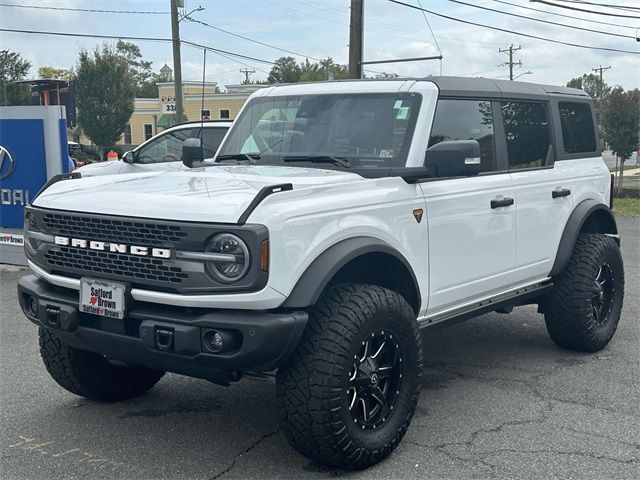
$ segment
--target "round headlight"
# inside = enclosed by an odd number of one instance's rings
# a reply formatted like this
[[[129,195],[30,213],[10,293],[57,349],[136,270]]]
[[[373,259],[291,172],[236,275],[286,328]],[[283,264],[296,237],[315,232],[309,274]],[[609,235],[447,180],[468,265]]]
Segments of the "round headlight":
[[[219,280],[226,283],[230,283],[239,280],[244,276],[248,269],[250,260],[249,253],[246,243],[236,235],[228,233],[222,233],[215,236],[208,245],[206,251],[215,254],[219,257],[206,262],[205,266],[210,275]]]

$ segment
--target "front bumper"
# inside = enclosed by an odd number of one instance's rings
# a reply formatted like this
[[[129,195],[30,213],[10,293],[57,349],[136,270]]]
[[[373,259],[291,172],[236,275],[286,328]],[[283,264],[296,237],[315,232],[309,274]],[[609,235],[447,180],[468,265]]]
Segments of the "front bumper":
[[[41,327],[52,331],[70,346],[105,355],[111,360],[198,377],[225,384],[238,378],[241,371],[261,372],[275,369],[293,352],[309,317],[304,311],[280,312],[193,309],[134,302],[122,321],[83,313],[78,310],[78,292],[49,284],[31,274],[19,279],[18,294],[21,307],[27,318]],[[207,339],[212,330],[220,332],[225,340],[226,347],[219,353],[208,352]]]

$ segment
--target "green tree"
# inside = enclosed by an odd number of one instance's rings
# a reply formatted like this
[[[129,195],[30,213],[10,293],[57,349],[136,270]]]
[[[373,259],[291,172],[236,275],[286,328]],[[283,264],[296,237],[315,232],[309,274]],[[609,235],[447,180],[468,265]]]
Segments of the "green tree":
[[[135,96],[143,98],[158,98],[158,89],[156,85],[158,78],[152,71],[152,62],[143,60],[143,56],[139,47],[133,43],[118,40],[116,44],[116,52],[128,63],[133,74],[136,91]]]
[[[626,93],[622,87],[618,86],[611,90],[604,107],[603,123],[604,137],[614,155],[620,159],[620,171],[618,188],[622,188],[623,182],[624,163],[638,147],[639,143],[640,121],[640,90],[636,89]]]
[[[338,64],[330,57],[329,57],[318,62],[311,62],[307,59],[300,64],[301,75],[299,81],[303,82],[327,80],[332,77],[335,79],[343,79],[348,78],[348,70],[347,66]]]
[[[377,74],[372,78],[381,80],[390,79],[395,79],[399,77],[399,75],[395,73],[382,72],[382,73]]]
[[[268,76],[267,83],[291,83],[317,81],[326,80],[330,78],[339,79],[343,79],[348,78],[348,69],[346,65],[337,64],[331,57],[316,62],[312,62],[306,59],[298,64],[294,57],[282,57],[277,59]]]
[[[295,83],[300,80],[301,70],[294,57],[281,57],[276,60],[268,76],[267,80],[269,84],[278,83]]]
[[[7,50],[0,50],[0,105],[31,105],[31,100],[30,85],[22,84],[15,83],[25,79],[31,67],[31,63],[22,57],[19,53]]]
[[[597,75],[592,73],[590,74],[584,74],[580,77],[573,78],[567,83],[567,87],[582,89],[594,99],[606,98],[611,91],[611,87],[607,85],[604,81],[600,85],[600,77]]]
[[[105,148],[114,145],[124,131],[134,110],[135,86],[134,76],[127,61],[111,47],[105,44],[96,48],[92,53],[81,49],[76,69],[76,98],[78,113],[78,121],[83,131],[95,144],[99,146],[102,154]]]
[[[48,66],[42,66],[38,68],[38,77],[42,79],[51,79],[70,80],[72,75],[71,71],[63,68],[59,68]]]

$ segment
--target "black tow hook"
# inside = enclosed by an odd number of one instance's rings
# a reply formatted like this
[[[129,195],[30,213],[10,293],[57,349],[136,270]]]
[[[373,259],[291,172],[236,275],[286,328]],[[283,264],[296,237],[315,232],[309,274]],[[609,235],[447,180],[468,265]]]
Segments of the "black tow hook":
[[[174,330],[166,328],[157,328],[155,331],[155,345],[158,350],[163,351],[170,351],[174,349]]]

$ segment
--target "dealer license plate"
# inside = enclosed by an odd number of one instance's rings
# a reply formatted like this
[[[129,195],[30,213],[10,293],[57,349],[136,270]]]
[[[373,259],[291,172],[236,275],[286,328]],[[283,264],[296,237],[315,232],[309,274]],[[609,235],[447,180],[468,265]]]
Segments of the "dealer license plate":
[[[124,284],[86,278],[82,278],[80,285],[80,308],[81,312],[103,316],[111,318],[120,319],[124,318],[125,310],[125,297],[126,287]]]

